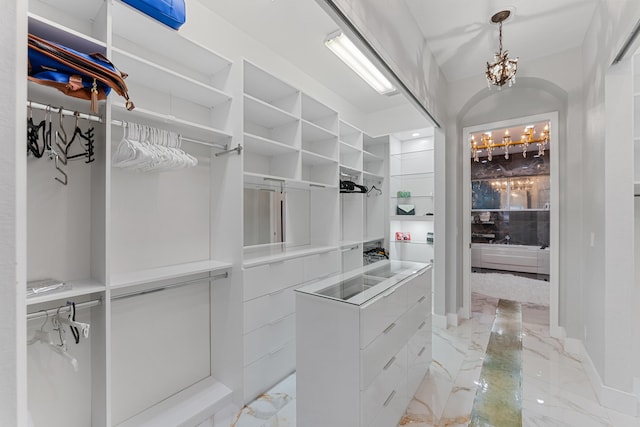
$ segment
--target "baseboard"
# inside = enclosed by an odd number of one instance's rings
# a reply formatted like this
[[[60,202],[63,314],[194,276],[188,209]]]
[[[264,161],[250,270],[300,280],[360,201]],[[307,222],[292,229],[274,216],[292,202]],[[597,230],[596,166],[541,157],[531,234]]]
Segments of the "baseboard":
[[[566,331],[564,327],[555,325],[556,326],[552,325],[550,327],[550,336],[553,338],[560,340],[561,342],[565,342],[566,338],[567,338]]]
[[[447,322],[448,326],[452,326],[457,327],[459,324],[459,315],[456,313],[447,313]]]
[[[441,329],[447,329],[447,316],[445,315],[432,314],[432,323],[434,327],[437,327]]]
[[[601,405],[607,408],[613,409],[619,412],[633,416],[638,416],[638,397],[634,394],[610,387],[604,384],[597,370],[582,341],[577,339],[567,338],[564,342],[565,351],[571,354],[579,357]]]

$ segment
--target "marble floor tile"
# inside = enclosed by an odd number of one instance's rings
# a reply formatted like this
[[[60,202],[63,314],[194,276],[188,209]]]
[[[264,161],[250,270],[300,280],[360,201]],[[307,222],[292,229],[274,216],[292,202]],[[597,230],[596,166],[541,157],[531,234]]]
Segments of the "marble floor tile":
[[[549,317],[548,306],[534,303],[522,303],[522,425],[530,427],[597,427],[601,426],[622,427],[640,427],[640,418],[630,417],[600,406],[580,360],[563,350],[562,344],[549,336]],[[456,327],[441,329],[433,327],[433,363],[400,422],[399,427],[447,427],[468,426],[476,390],[499,299],[473,292],[472,297],[472,318],[462,322]],[[295,373],[260,398],[236,413],[227,424],[215,424],[216,427],[296,427],[295,396]]]

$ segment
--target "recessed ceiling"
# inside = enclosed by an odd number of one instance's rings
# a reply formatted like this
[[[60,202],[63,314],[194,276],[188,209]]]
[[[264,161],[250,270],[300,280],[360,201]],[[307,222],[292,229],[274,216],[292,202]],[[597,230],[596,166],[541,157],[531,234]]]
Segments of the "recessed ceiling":
[[[390,108],[408,102],[403,95],[398,94],[390,96],[378,94],[323,45],[327,35],[338,30],[338,26],[314,0],[245,0],[237,1],[201,0],[202,4],[241,30],[279,54],[319,82],[344,98],[364,113],[370,113]]]
[[[425,38],[428,45],[445,77],[449,82],[484,74],[486,61],[493,61],[493,55],[498,49],[498,26],[490,22],[491,15],[507,8],[513,13],[503,24],[503,48],[509,50],[509,57],[519,57],[518,69],[527,67],[527,62],[576,47],[581,46],[595,10],[598,0],[572,0],[568,1],[546,0],[404,0]]]

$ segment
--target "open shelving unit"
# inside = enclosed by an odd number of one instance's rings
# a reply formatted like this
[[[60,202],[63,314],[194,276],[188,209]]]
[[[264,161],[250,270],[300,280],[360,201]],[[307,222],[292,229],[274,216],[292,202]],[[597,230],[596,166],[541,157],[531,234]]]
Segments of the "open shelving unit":
[[[390,219],[390,234],[391,258],[421,262],[431,262],[433,258],[433,243],[426,240],[430,232],[433,239],[434,223],[434,136],[430,134],[403,140],[393,137],[390,143],[390,195],[389,199]],[[411,240],[397,239],[396,232],[405,233]],[[414,214],[405,214],[410,212]]]
[[[212,298],[216,286],[229,286],[233,264],[218,237],[222,232],[218,221],[227,222],[235,213],[222,211],[221,190],[232,177],[219,172],[231,157],[214,155],[234,142],[230,117],[234,100],[229,83],[232,61],[160,24],[120,1],[30,0],[29,5],[29,32],[85,53],[101,52],[129,76],[126,81],[135,110],[129,112],[115,92],[100,104],[100,114],[92,121],[78,120],[82,130],[94,127],[95,159],[92,163],[70,162],[66,165],[67,186],[53,180],[56,170],[47,158],[28,158],[27,281],[51,278],[66,283],[62,289],[27,298],[27,313],[56,309],[70,302],[79,304],[78,320],[91,324],[90,336],[76,344],[67,339],[69,353],[78,360],[78,373],[62,358],[51,358],[50,350],[38,343],[27,347],[29,409],[36,425],[61,426],[92,426],[140,425],[154,419],[173,420],[177,424],[200,417],[205,419],[232,402],[232,390],[215,377],[224,367],[218,362],[225,341],[214,342],[212,318],[225,301]],[[112,155],[123,135],[122,122],[133,122],[181,134],[183,150],[198,158],[198,166],[177,172],[135,173],[110,166]],[[59,94],[53,89],[28,83],[28,101],[88,113],[90,103]],[[43,325],[42,319],[27,321],[28,338]],[[166,336],[178,337],[173,347],[165,345]],[[63,119],[67,132],[73,124],[73,117]],[[59,130],[57,113],[53,114],[53,131]],[[45,112],[33,110],[34,119],[40,120]],[[142,330],[148,339],[135,339]],[[186,347],[199,350],[183,352]],[[172,46],[170,57],[165,48]]]

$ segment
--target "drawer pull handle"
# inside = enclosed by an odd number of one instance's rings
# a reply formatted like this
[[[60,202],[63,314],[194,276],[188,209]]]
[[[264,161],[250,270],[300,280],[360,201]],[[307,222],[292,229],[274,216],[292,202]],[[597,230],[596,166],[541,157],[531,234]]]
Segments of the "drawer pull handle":
[[[393,290],[387,293],[382,295],[383,298],[386,298],[394,294],[395,292],[398,288],[394,288]]]
[[[281,317],[271,321],[268,323],[270,326],[274,326],[280,323],[285,320],[286,317],[289,317],[287,316],[283,316]]]
[[[269,352],[268,355],[270,357],[274,356],[275,355],[285,349],[285,346],[283,346],[275,350]]]
[[[383,370],[386,370],[395,362],[396,358],[395,356],[391,358],[383,368]]]
[[[426,347],[422,347],[422,348],[418,354],[418,357],[422,356],[422,355],[426,349]]]
[[[394,323],[391,324],[382,332],[386,334],[387,333],[391,331],[396,325],[395,321]]]
[[[388,397],[383,404],[384,407],[388,406],[391,401],[395,395],[396,393],[395,389],[394,391],[391,392],[391,393]]]
[[[343,253],[348,252],[355,250],[359,248],[359,245],[355,245],[350,247],[341,249],[342,254]]]
[[[426,298],[426,296],[422,296],[418,301],[418,303],[419,303],[423,302]]]
[[[426,325],[426,321],[423,321],[418,328],[418,330],[420,330]]]
[[[286,288],[281,289],[276,291],[274,291],[268,294],[270,296],[274,296],[279,294],[285,291]]]

